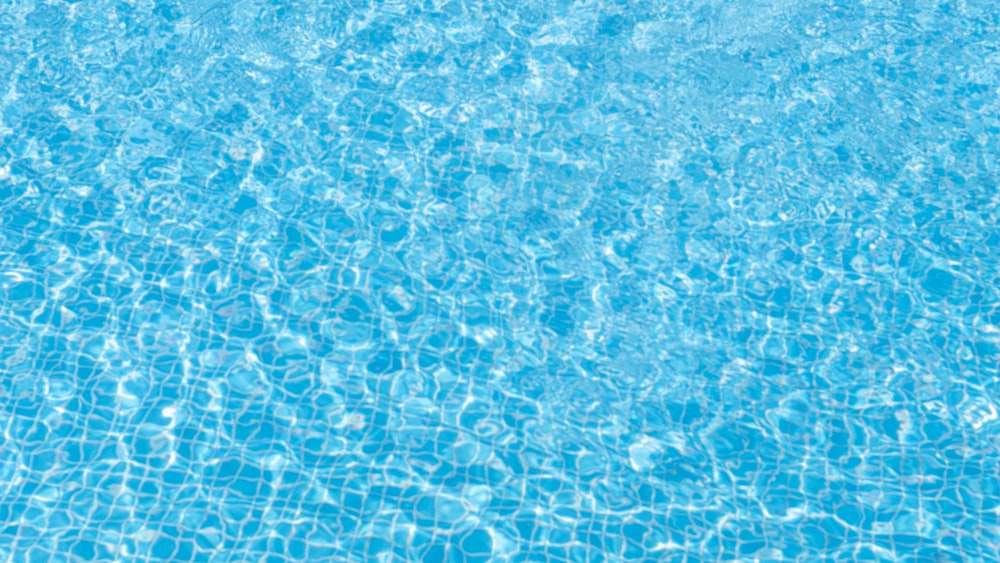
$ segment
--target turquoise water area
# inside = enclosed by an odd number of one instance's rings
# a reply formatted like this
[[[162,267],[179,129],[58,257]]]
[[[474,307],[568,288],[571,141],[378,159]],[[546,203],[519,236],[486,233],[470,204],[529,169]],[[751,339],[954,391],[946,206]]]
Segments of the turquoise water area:
[[[1000,9],[987,0],[648,0],[124,1],[9,0],[0,4],[0,400],[0,562],[348,562],[983,562],[1000,560]]]

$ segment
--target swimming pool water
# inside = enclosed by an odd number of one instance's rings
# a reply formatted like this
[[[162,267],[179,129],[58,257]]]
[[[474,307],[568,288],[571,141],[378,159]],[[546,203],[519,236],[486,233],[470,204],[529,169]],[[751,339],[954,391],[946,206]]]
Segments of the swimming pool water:
[[[14,562],[151,561],[244,562],[322,561],[541,562],[1000,561],[1000,191],[1000,11],[988,0],[523,1],[347,0],[218,2],[11,0],[0,5],[0,230],[0,560]]]

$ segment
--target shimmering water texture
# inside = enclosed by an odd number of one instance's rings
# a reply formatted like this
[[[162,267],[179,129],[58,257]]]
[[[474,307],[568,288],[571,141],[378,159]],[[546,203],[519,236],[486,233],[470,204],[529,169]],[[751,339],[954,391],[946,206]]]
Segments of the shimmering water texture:
[[[6,0],[0,6],[0,221],[0,562],[397,562],[997,561],[1000,547],[1000,166],[1000,11],[992,0],[909,0],[391,1],[87,2]]]

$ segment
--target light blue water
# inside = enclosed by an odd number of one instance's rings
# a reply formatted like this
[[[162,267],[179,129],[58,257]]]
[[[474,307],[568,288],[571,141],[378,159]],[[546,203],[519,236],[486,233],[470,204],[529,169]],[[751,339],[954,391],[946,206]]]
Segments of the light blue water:
[[[1000,190],[1000,12],[992,1],[445,1],[193,2],[9,0],[0,7],[0,287],[0,562],[148,561],[253,562],[314,561],[547,562],[1000,561]]]

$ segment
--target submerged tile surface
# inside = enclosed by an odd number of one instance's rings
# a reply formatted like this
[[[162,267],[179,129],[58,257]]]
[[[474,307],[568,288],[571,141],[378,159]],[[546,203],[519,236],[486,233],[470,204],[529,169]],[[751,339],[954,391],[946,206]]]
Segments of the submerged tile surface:
[[[13,562],[596,561],[997,561],[1000,548],[1000,191],[1000,15],[992,1],[555,1],[73,2],[7,1],[0,8],[0,204],[0,560]]]

